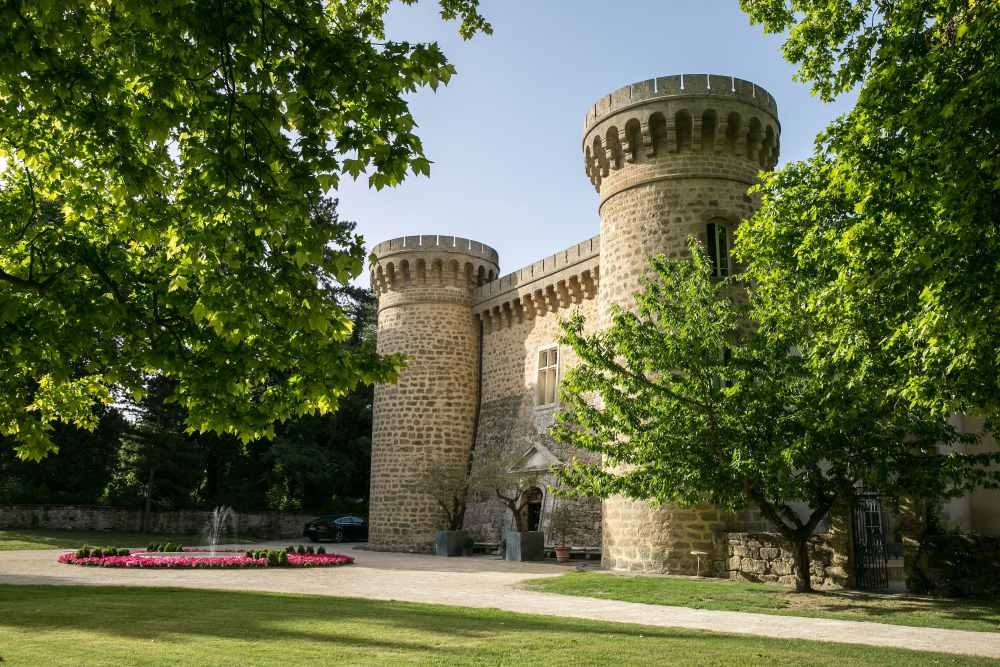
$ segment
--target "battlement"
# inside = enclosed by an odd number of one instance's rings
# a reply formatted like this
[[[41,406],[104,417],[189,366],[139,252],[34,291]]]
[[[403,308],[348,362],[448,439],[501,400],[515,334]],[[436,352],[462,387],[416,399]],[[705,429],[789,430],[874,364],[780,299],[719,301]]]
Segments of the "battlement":
[[[408,236],[391,239],[378,244],[374,248],[372,253],[380,260],[394,254],[419,251],[431,251],[454,252],[481,258],[498,265],[499,260],[498,251],[482,243],[461,237],[441,235],[420,235],[418,236]]]
[[[473,312],[486,323],[489,331],[548,312],[553,312],[596,296],[599,273],[600,245],[600,236],[595,236],[511,273],[477,287],[473,293]]]
[[[660,77],[632,83],[601,97],[587,111],[585,122],[585,133],[604,117],[652,99],[682,97],[721,97],[739,100],[755,106],[777,118],[777,103],[771,94],[754,83],[731,76],[710,74],[684,74]]]
[[[780,127],[775,99],[765,90],[748,81],[721,75],[690,74],[656,78],[631,84],[601,98],[587,111],[583,147],[586,175],[602,196],[602,202],[647,176],[657,178],[724,177],[751,184],[759,171],[774,169],[780,152]],[[614,177],[621,170],[627,171],[627,176]],[[607,181],[614,182],[610,187],[601,187]],[[631,165],[639,166],[638,170],[625,168]]]
[[[396,238],[377,244],[372,252],[371,271],[371,285],[377,296],[382,296],[388,292],[413,288],[458,287],[469,290],[495,280],[499,272],[497,251],[482,243],[461,237],[438,235],[422,235]]]

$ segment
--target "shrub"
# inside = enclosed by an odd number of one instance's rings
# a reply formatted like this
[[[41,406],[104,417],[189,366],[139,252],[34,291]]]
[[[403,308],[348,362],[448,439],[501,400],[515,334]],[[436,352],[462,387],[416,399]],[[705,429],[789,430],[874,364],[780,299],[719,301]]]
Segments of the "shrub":
[[[326,550],[323,546],[319,546],[318,548],[317,546],[316,553],[319,554],[326,554]]]
[[[85,546],[76,550],[75,555],[76,558],[84,558],[89,557],[90,553],[90,549]]]
[[[1000,538],[957,533],[926,534],[921,538],[919,550],[913,562],[908,567],[908,586],[913,592],[941,596],[995,599],[1000,596]]]
[[[267,553],[268,566],[276,566],[280,565],[280,559],[279,554],[280,552],[272,550],[268,550]]]
[[[282,566],[289,566],[288,554],[286,551],[278,551],[278,564]]]
[[[303,545],[299,545],[297,549],[297,553],[300,555],[304,555],[306,553],[306,549]]]
[[[315,552],[314,548],[312,546],[308,546],[306,549],[306,553],[309,554],[314,554]]]
[[[296,553],[296,547],[290,545],[285,548],[285,552],[288,553]]]
[[[129,556],[130,554],[130,549],[128,548],[122,548],[118,549],[118,555],[121,556]]]

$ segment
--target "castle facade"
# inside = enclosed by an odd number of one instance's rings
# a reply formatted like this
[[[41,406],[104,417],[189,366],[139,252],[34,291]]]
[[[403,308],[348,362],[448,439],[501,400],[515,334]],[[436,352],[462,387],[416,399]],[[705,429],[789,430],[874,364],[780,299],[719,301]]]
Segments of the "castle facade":
[[[729,254],[736,227],[755,210],[749,191],[760,171],[773,169],[779,154],[780,126],[775,99],[758,85],[729,76],[699,74],[669,76],[633,83],[602,97],[587,110],[582,143],[585,174],[596,189],[601,222],[598,234],[506,275],[500,275],[498,252],[481,242],[452,236],[409,236],[386,241],[373,248],[372,283],[379,300],[378,352],[406,354],[409,361],[396,384],[378,386],[375,391],[369,538],[373,548],[421,551],[429,549],[442,524],[440,507],[420,486],[430,464],[478,462],[513,452],[522,471],[542,471],[588,453],[566,450],[546,433],[558,408],[558,379],[577,362],[571,350],[558,346],[559,321],[579,310],[592,330],[608,325],[613,306],[629,307],[651,256],[684,257],[689,235],[703,240],[719,277],[734,270]],[[719,536],[765,529],[754,512],[735,515],[710,507],[685,508],[657,507],[621,498],[568,501],[574,504],[575,523],[567,541],[575,548],[600,551],[605,568],[704,575],[706,563],[696,553],[720,554]],[[513,521],[503,503],[488,493],[474,493],[470,500],[463,525],[478,542],[496,542]],[[553,500],[542,482],[528,493],[528,524],[544,531]]]

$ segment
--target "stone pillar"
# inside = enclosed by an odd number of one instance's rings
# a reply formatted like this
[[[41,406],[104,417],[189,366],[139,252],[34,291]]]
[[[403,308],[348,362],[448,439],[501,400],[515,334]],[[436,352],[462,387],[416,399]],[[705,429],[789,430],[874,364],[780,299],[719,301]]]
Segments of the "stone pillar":
[[[415,236],[389,240],[374,247],[371,282],[379,300],[377,340],[379,354],[403,353],[408,361],[395,385],[377,385],[374,393],[369,543],[375,549],[407,551],[430,551],[436,531],[443,528],[441,511],[432,497],[418,488],[432,462],[466,464],[473,443],[478,381],[479,325],[472,312],[472,290],[479,284],[493,279],[498,275],[497,251],[478,242],[451,236]]]
[[[583,147],[593,146],[596,139],[635,120],[649,124],[653,135],[653,151],[639,152],[633,162],[621,160],[605,174],[587,171],[600,196],[601,238],[601,277],[598,295],[599,325],[609,326],[612,306],[631,307],[651,257],[661,253],[672,259],[687,257],[687,238],[692,236],[704,242],[708,222],[734,227],[755,209],[746,189],[755,182],[760,165],[747,157],[747,152],[719,145],[725,143],[716,126],[716,144],[710,152],[701,150],[700,142],[678,145],[675,129],[689,118],[702,119],[704,110],[714,110],[715,123],[736,113],[745,129],[755,118],[762,129],[771,128],[776,138],[780,130],[774,98],[754,84],[729,77],[703,74],[664,77],[627,86],[598,100],[587,114]],[[662,507],[655,509],[646,503],[618,497],[604,501],[603,566],[614,569],[695,574],[697,559],[689,553],[694,550],[715,554],[717,537],[731,518],[711,507],[684,508]]]

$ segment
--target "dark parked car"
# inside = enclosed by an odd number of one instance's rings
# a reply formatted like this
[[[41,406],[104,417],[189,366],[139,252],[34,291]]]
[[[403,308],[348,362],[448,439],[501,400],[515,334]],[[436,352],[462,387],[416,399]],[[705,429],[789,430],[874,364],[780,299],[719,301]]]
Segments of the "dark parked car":
[[[366,520],[360,517],[352,515],[330,515],[312,520],[304,526],[303,536],[314,542],[322,540],[330,540],[337,543],[344,542],[367,541],[368,535],[368,525]]]

